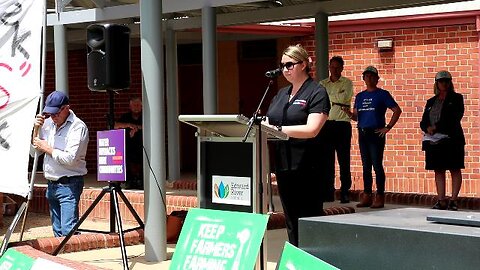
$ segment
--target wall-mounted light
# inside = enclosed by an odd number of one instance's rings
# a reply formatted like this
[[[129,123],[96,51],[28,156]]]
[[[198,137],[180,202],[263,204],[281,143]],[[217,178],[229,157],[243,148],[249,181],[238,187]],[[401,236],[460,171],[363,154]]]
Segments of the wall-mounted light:
[[[377,49],[380,51],[389,51],[393,50],[393,38],[381,38],[383,39],[378,39],[376,43]]]

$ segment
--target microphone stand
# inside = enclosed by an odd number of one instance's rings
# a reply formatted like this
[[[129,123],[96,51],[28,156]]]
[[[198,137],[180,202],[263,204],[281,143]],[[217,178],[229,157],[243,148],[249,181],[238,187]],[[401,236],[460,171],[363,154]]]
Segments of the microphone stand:
[[[241,142],[245,142],[249,135],[254,124],[258,125],[259,127],[260,135],[261,137],[261,121],[264,120],[264,116],[260,116],[259,113],[258,113],[268,92],[270,88],[273,83],[273,78],[271,78],[256,110],[253,115],[249,120],[247,130]],[[274,208],[273,201],[272,186],[270,174],[269,173],[268,178],[269,200],[269,212],[272,213],[275,211]]]
[[[250,133],[253,126],[253,124],[260,125],[262,120],[264,120],[264,117],[259,115],[259,111],[268,92],[270,88],[273,83],[273,78],[271,78],[257,108],[250,119],[248,123],[247,131],[246,132],[243,139],[242,138],[242,142],[245,142],[247,139]]]
[[[262,97],[257,108],[250,119],[248,123],[248,127],[243,139],[242,140],[242,144],[246,141],[249,135],[254,124],[258,126],[258,139],[260,142],[260,147],[259,151],[261,156],[263,152],[262,149],[262,138],[261,123],[263,119],[264,121],[264,116],[259,115],[259,111],[270,88],[273,83],[273,77],[270,77],[270,80]],[[271,183],[270,176],[269,178],[270,173],[268,173],[267,179],[269,187],[270,196],[269,201],[270,199],[269,206],[269,213],[273,213],[274,209],[273,204],[273,200]],[[263,247],[264,243],[262,242],[260,250],[260,254],[261,269],[264,270],[263,263],[265,260],[264,248]],[[263,213],[263,185],[261,180],[259,186],[259,193],[261,194],[260,213]],[[260,171],[261,178],[263,174],[262,162],[260,162],[258,170]]]

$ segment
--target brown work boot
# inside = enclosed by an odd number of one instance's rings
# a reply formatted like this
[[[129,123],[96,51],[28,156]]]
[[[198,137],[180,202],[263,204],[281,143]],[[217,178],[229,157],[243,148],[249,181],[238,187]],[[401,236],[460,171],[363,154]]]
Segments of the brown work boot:
[[[385,195],[382,195],[376,194],[373,204],[369,207],[374,208],[382,208],[384,207],[385,199]]]
[[[356,206],[360,208],[365,207],[370,207],[372,204],[372,194],[362,193],[360,203],[359,202]]]

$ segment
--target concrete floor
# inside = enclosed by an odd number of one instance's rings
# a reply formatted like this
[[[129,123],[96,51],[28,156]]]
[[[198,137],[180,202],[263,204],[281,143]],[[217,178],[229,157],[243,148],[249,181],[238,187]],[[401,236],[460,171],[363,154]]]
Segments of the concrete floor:
[[[123,266],[120,248],[114,248],[110,249],[105,249],[63,254],[59,255],[60,257],[71,260],[81,262],[103,268],[117,270],[124,269]],[[169,269],[171,258],[175,249],[175,245],[168,245],[167,250],[167,260],[162,262],[147,262],[145,258],[145,245],[127,246],[128,265],[130,270],[142,270],[157,269],[155,270]],[[285,229],[280,229],[278,230],[270,230],[266,232],[267,254],[267,270],[275,270],[276,264],[281,254],[282,249],[287,237]]]
[[[63,254],[59,254],[60,257],[71,260],[85,263],[99,267],[109,269],[125,269],[123,266],[120,248],[110,248]],[[130,270],[168,269],[175,249],[175,245],[167,245],[167,256],[166,261],[160,262],[148,262],[145,258],[145,245],[127,246],[126,248],[128,259],[128,266]],[[287,240],[286,229],[279,229],[277,230],[270,230],[265,233],[267,248],[267,270],[274,270],[279,259],[284,245]],[[95,175],[89,175],[86,179],[85,184],[85,188],[96,188],[108,185],[108,183],[101,182],[97,182]],[[337,202],[333,202],[324,204],[325,208],[337,206],[349,206],[354,207],[357,212],[370,211],[379,211],[369,208],[355,208],[356,201],[348,204],[341,204]],[[195,191],[169,190],[167,185],[167,194],[174,194],[187,192],[190,195],[195,195]],[[278,196],[274,196],[275,211],[282,211]],[[45,184],[43,177],[39,176],[35,183],[39,185]],[[387,204],[385,209],[390,209],[404,207],[397,205]]]
[[[99,267],[116,270],[120,269],[124,270],[123,266],[120,248],[112,248],[110,249],[103,249],[64,254],[59,255],[60,257],[71,260],[85,263]],[[175,250],[175,245],[167,245],[167,260],[162,262],[147,262],[145,258],[145,245],[138,245],[126,247],[128,259],[129,269],[133,270],[164,269],[169,269],[170,261]],[[267,246],[267,270],[275,270],[277,262],[278,262],[284,245],[287,240],[286,229],[279,229],[277,230],[268,230],[265,235]],[[356,212],[373,211],[379,211],[387,209],[401,208],[406,206],[387,204],[385,209],[355,208]],[[337,202],[325,203],[325,208],[337,206],[350,206],[355,207],[356,202],[352,202],[348,204],[341,204]]]

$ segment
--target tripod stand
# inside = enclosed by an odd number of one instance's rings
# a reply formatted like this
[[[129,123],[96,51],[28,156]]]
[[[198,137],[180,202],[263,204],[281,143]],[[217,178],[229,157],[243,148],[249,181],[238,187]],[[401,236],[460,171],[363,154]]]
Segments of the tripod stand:
[[[128,261],[125,247],[124,234],[126,232],[132,231],[140,228],[144,229],[144,224],[124,194],[121,189],[120,183],[118,182],[109,181],[109,185],[103,188],[101,192],[91,205],[81,217],[77,223],[54,251],[52,255],[56,256],[60,253],[70,238],[74,235],[77,230],[89,232],[108,233],[113,233],[117,227],[119,236],[122,256],[123,269],[128,269]],[[79,229],[80,226],[97,205],[108,192],[110,195],[110,231],[108,232]],[[127,207],[132,214],[139,225],[138,227],[123,231],[122,222],[119,207],[118,195],[120,196]],[[114,128],[114,92],[108,89],[109,97],[109,112],[107,116],[108,125],[110,130]]]

